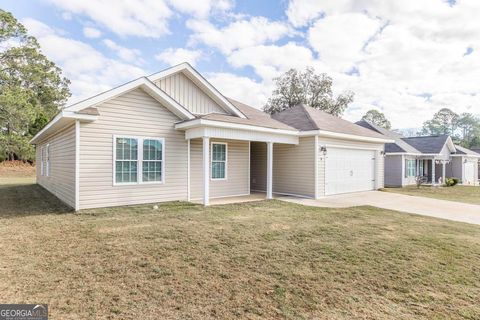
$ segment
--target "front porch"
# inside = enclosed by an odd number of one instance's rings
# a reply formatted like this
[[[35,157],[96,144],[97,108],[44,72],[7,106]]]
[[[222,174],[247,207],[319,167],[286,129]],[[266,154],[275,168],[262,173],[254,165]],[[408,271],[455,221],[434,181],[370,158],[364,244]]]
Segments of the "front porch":
[[[451,172],[451,168],[449,166],[450,160],[433,156],[423,156],[419,157],[407,156],[404,160],[404,181],[403,185],[411,185],[416,183],[416,177],[419,176],[424,177],[426,184],[430,184],[434,185],[438,183],[440,178],[444,181],[447,177],[452,176]]]

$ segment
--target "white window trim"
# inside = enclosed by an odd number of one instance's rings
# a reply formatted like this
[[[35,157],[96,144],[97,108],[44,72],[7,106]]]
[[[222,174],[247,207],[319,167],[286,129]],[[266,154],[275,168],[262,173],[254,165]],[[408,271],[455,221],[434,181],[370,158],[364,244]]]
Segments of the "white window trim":
[[[406,178],[410,178],[414,177],[419,173],[415,172],[417,171],[417,167],[416,166],[417,164],[415,159],[406,159]],[[413,169],[414,174],[413,175],[409,175],[410,173],[410,169]],[[409,167],[409,163],[410,164],[413,163],[413,167]]]
[[[46,156],[45,163],[46,169],[46,176],[49,177],[50,175],[50,144],[47,144],[46,147]]]
[[[165,184],[165,138],[161,137],[136,136],[124,135],[113,135],[112,141],[113,147],[113,154],[112,173],[113,171],[112,182],[113,186],[130,186],[134,185]],[[122,182],[116,183],[116,139],[118,138],[137,139],[138,148],[137,149],[137,182]],[[161,177],[161,181],[148,181],[144,182],[142,178],[143,168],[143,140],[156,140],[161,141],[162,145],[162,158],[160,161],[162,162],[161,167],[162,172]]]
[[[210,149],[210,180],[213,181],[224,181],[228,180],[228,143],[224,142],[211,142]],[[213,145],[216,144],[225,145],[225,177],[223,178],[214,178],[212,177],[213,151]],[[219,161],[214,161],[217,162],[221,162]]]
[[[41,160],[40,163],[41,168],[40,166],[41,171],[40,169],[41,176],[44,176],[45,172],[44,174],[44,146],[41,146],[40,149],[40,157],[41,155],[40,160]]]

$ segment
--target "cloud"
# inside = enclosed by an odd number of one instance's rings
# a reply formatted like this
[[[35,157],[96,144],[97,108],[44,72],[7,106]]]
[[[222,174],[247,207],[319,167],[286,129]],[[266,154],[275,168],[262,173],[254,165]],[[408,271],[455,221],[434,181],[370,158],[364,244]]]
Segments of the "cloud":
[[[83,29],[83,33],[85,37],[95,39],[93,38],[98,38],[102,36],[102,32],[99,30],[95,28],[89,27],[84,27]]]
[[[230,24],[225,27],[221,28],[205,20],[191,20],[187,21],[187,27],[194,31],[190,39],[190,43],[202,43],[218,49],[224,54],[228,54],[236,49],[268,43],[272,43],[284,37],[296,34],[285,22],[271,21],[263,17],[253,17],[247,20],[238,20]]]
[[[112,87],[146,74],[142,69],[120,61],[108,58],[88,44],[80,41],[68,38],[63,36],[62,32],[56,31],[39,21],[34,19],[26,19],[22,21],[28,29],[30,33],[37,38],[41,46],[42,52],[51,60],[61,67],[65,76],[71,80],[70,89],[73,95],[69,102],[73,102],[93,95],[106,90]]]
[[[201,51],[197,50],[191,50],[180,48],[168,48],[155,55],[155,59],[170,65],[175,65],[183,62],[187,62],[191,64],[191,65],[195,65],[202,56]]]
[[[86,16],[97,24],[102,26],[108,29],[115,34],[123,36],[133,36],[157,38],[169,33],[168,24],[169,18],[173,15],[172,11],[164,1],[160,0],[139,0],[135,1],[123,0],[98,0],[94,1],[74,0],[65,1],[63,0],[48,0],[61,9],[69,13]]]
[[[231,73],[223,73],[207,73],[206,76],[210,83],[226,96],[250,105],[259,109],[262,108],[270,95],[273,88],[272,86],[261,82],[257,82],[247,77],[238,76]]]
[[[127,48],[119,45],[113,41],[109,39],[104,39],[103,42],[107,47],[116,53],[116,54],[121,60],[139,65],[144,63],[144,61],[141,57],[141,53],[140,50]]]
[[[171,6],[179,12],[188,14],[200,19],[206,18],[213,12],[219,12],[221,13],[232,9],[234,5],[233,1],[227,0],[205,0],[201,1],[183,0],[170,0],[169,2]]]

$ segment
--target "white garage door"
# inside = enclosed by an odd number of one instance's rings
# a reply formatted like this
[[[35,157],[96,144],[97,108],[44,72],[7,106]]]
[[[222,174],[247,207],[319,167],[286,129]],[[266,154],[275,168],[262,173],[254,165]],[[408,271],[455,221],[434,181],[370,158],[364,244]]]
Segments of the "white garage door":
[[[464,164],[465,168],[464,174],[465,178],[465,181],[463,181],[463,184],[468,185],[472,185],[474,184],[475,174],[474,163],[472,162],[467,162]]]
[[[326,195],[374,190],[375,186],[375,152],[368,150],[347,149],[337,148],[328,148],[326,159],[325,176],[325,191]]]

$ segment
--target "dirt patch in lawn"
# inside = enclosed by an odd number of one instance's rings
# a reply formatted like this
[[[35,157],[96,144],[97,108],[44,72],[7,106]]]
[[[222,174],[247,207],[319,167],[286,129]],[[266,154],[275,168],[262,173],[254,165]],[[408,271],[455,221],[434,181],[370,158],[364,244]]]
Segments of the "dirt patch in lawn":
[[[314,208],[277,201],[267,201],[208,207],[179,202],[159,204],[158,210],[153,210],[152,205],[86,210],[74,215],[39,187],[30,185],[7,185],[0,188],[0,301],[11,303],[48,303],[52,319],[292,319],[480,319],[480,227],[471,225],[393,212],[370,207],[343,209]]]

